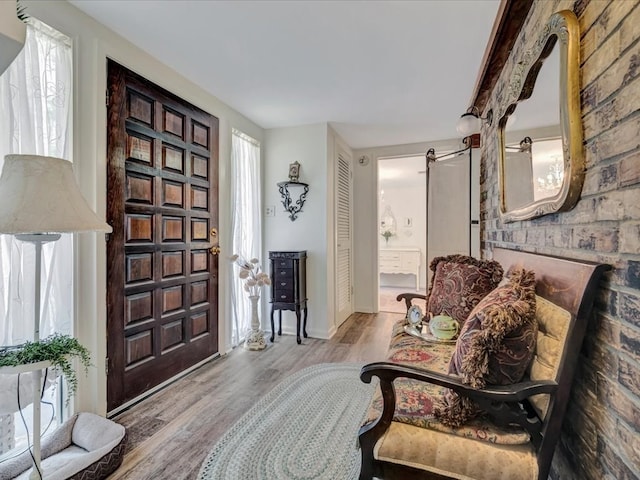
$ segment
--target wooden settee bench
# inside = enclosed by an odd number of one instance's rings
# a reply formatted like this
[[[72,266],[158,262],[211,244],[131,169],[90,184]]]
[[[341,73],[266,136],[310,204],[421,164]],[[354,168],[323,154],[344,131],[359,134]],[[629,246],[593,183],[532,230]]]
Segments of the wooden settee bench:
[[[387,361],[366,365],[361,372],[361,380],[369,384],[374,376],[380,380],[380,394],[372,404],[368,420],[358,433],[362,453],[361,479],[369,479],[381,472],[386,464],[399,465],[416,473],[421,471],[447,478],[483,480],[539,480],[547,478],[566,409],[580,349],[601,277],[608,267],[604,265],[496,248],[493,252],[493,259],[499,262],[506,272],[516,267],[535,271],[536,317],[538,330],[533,359],[523,380],[515,384],[475,389],[461,381],[460,377],[448,374],[448,363],[455,346],[430,344],[404,333],[401,321],[394,327]],[[427,412],[429,399],[443,395],[448,388],[473,400],[484,411],[483,415],[458,428],[445,426]]]

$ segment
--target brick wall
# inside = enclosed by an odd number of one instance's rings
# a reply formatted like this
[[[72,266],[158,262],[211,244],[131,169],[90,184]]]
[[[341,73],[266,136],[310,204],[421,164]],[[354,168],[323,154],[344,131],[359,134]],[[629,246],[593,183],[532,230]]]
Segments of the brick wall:
[[[486,109],[496,109],[497,101],[508,82],[514,62],[536,39],[538,29],[553,12],[563,9],[573,10],[579,18],[581,37],[581,98],[585,145],[586,176],[581,198],[573,210],[528,221],[503,224],[499,217],[497,150],[494,127],[485,127],[483,134],[481,182],[482,208],[482,247],[484,255],[489,255],[492,247],[499,246],[606,263],[615,267],[603,283],[583,348],[562,435],[553,463],[551,478],[566,480],[605,479],[609,480],[638,479],[640,474],[640,40],[640,0],[536,0],[532,8]]]

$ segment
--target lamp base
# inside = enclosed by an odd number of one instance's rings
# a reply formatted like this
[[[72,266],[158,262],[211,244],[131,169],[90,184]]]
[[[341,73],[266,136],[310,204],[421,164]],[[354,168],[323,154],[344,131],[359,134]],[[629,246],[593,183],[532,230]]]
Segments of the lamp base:
[[[34,341],[40,341],[40,315],[41,293],[41,278],[42,244],[57,241],[62,235],[55,233],[29,233],[27,234],[15,234],[17,239],[24,242],[33,243],[35,248],[35,283],[34,289],[35,293],[34,297]],[[34,465],[29,477],[30,480],[41,480],[42,476],[41,461],[41,426],[40,422],[41,408],[40,402],[41,394],[41,382],[42,374],[41,370],[34,371],[33,396],[33,441],[32,456]]]

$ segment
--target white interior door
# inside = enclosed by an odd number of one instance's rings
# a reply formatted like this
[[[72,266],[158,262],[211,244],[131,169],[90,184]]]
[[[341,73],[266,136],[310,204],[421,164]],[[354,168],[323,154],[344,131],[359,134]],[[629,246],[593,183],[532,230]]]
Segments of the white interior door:
[[[351,155],[339,148],[337,157],[336,180],[337,191],[336,210],[336,271],[337,275],[336,288],[336,299],[337,303],[336,314],[336,328],[342,324],[353,312],[352,284],[352,190]]]
[[[470,202],[471,234],[471,248],[470,255],[476,258],[480,258],[481,254],[480,247],[480,167],[481,153],[479,148],[473,148],[470,153],[471,157],[471,197]]]
[[[429,170],[428,209],[428,266],[434,257],[455,254],[469,254],[470,244],[470,179],[469,152],[463,154],[449,159],[440,160],[430,165]]]

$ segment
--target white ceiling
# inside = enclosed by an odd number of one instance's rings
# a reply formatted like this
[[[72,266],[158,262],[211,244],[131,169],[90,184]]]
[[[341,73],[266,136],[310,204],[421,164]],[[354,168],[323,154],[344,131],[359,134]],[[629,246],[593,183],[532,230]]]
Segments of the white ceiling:
[[[424,155],[406,157],[383,159],[378,159],[378,177],[379,187],[382,191],[386,188],[426,188],[426,159]]]
[[[468,106],[500,0],[328,1],[278,1],[262,0],[228,1],[69,0],[74,5],[202,87],[262,127],[269,128],[328,122],[354,148],[421,142],[460,137],[455,130],[456,121]]]

